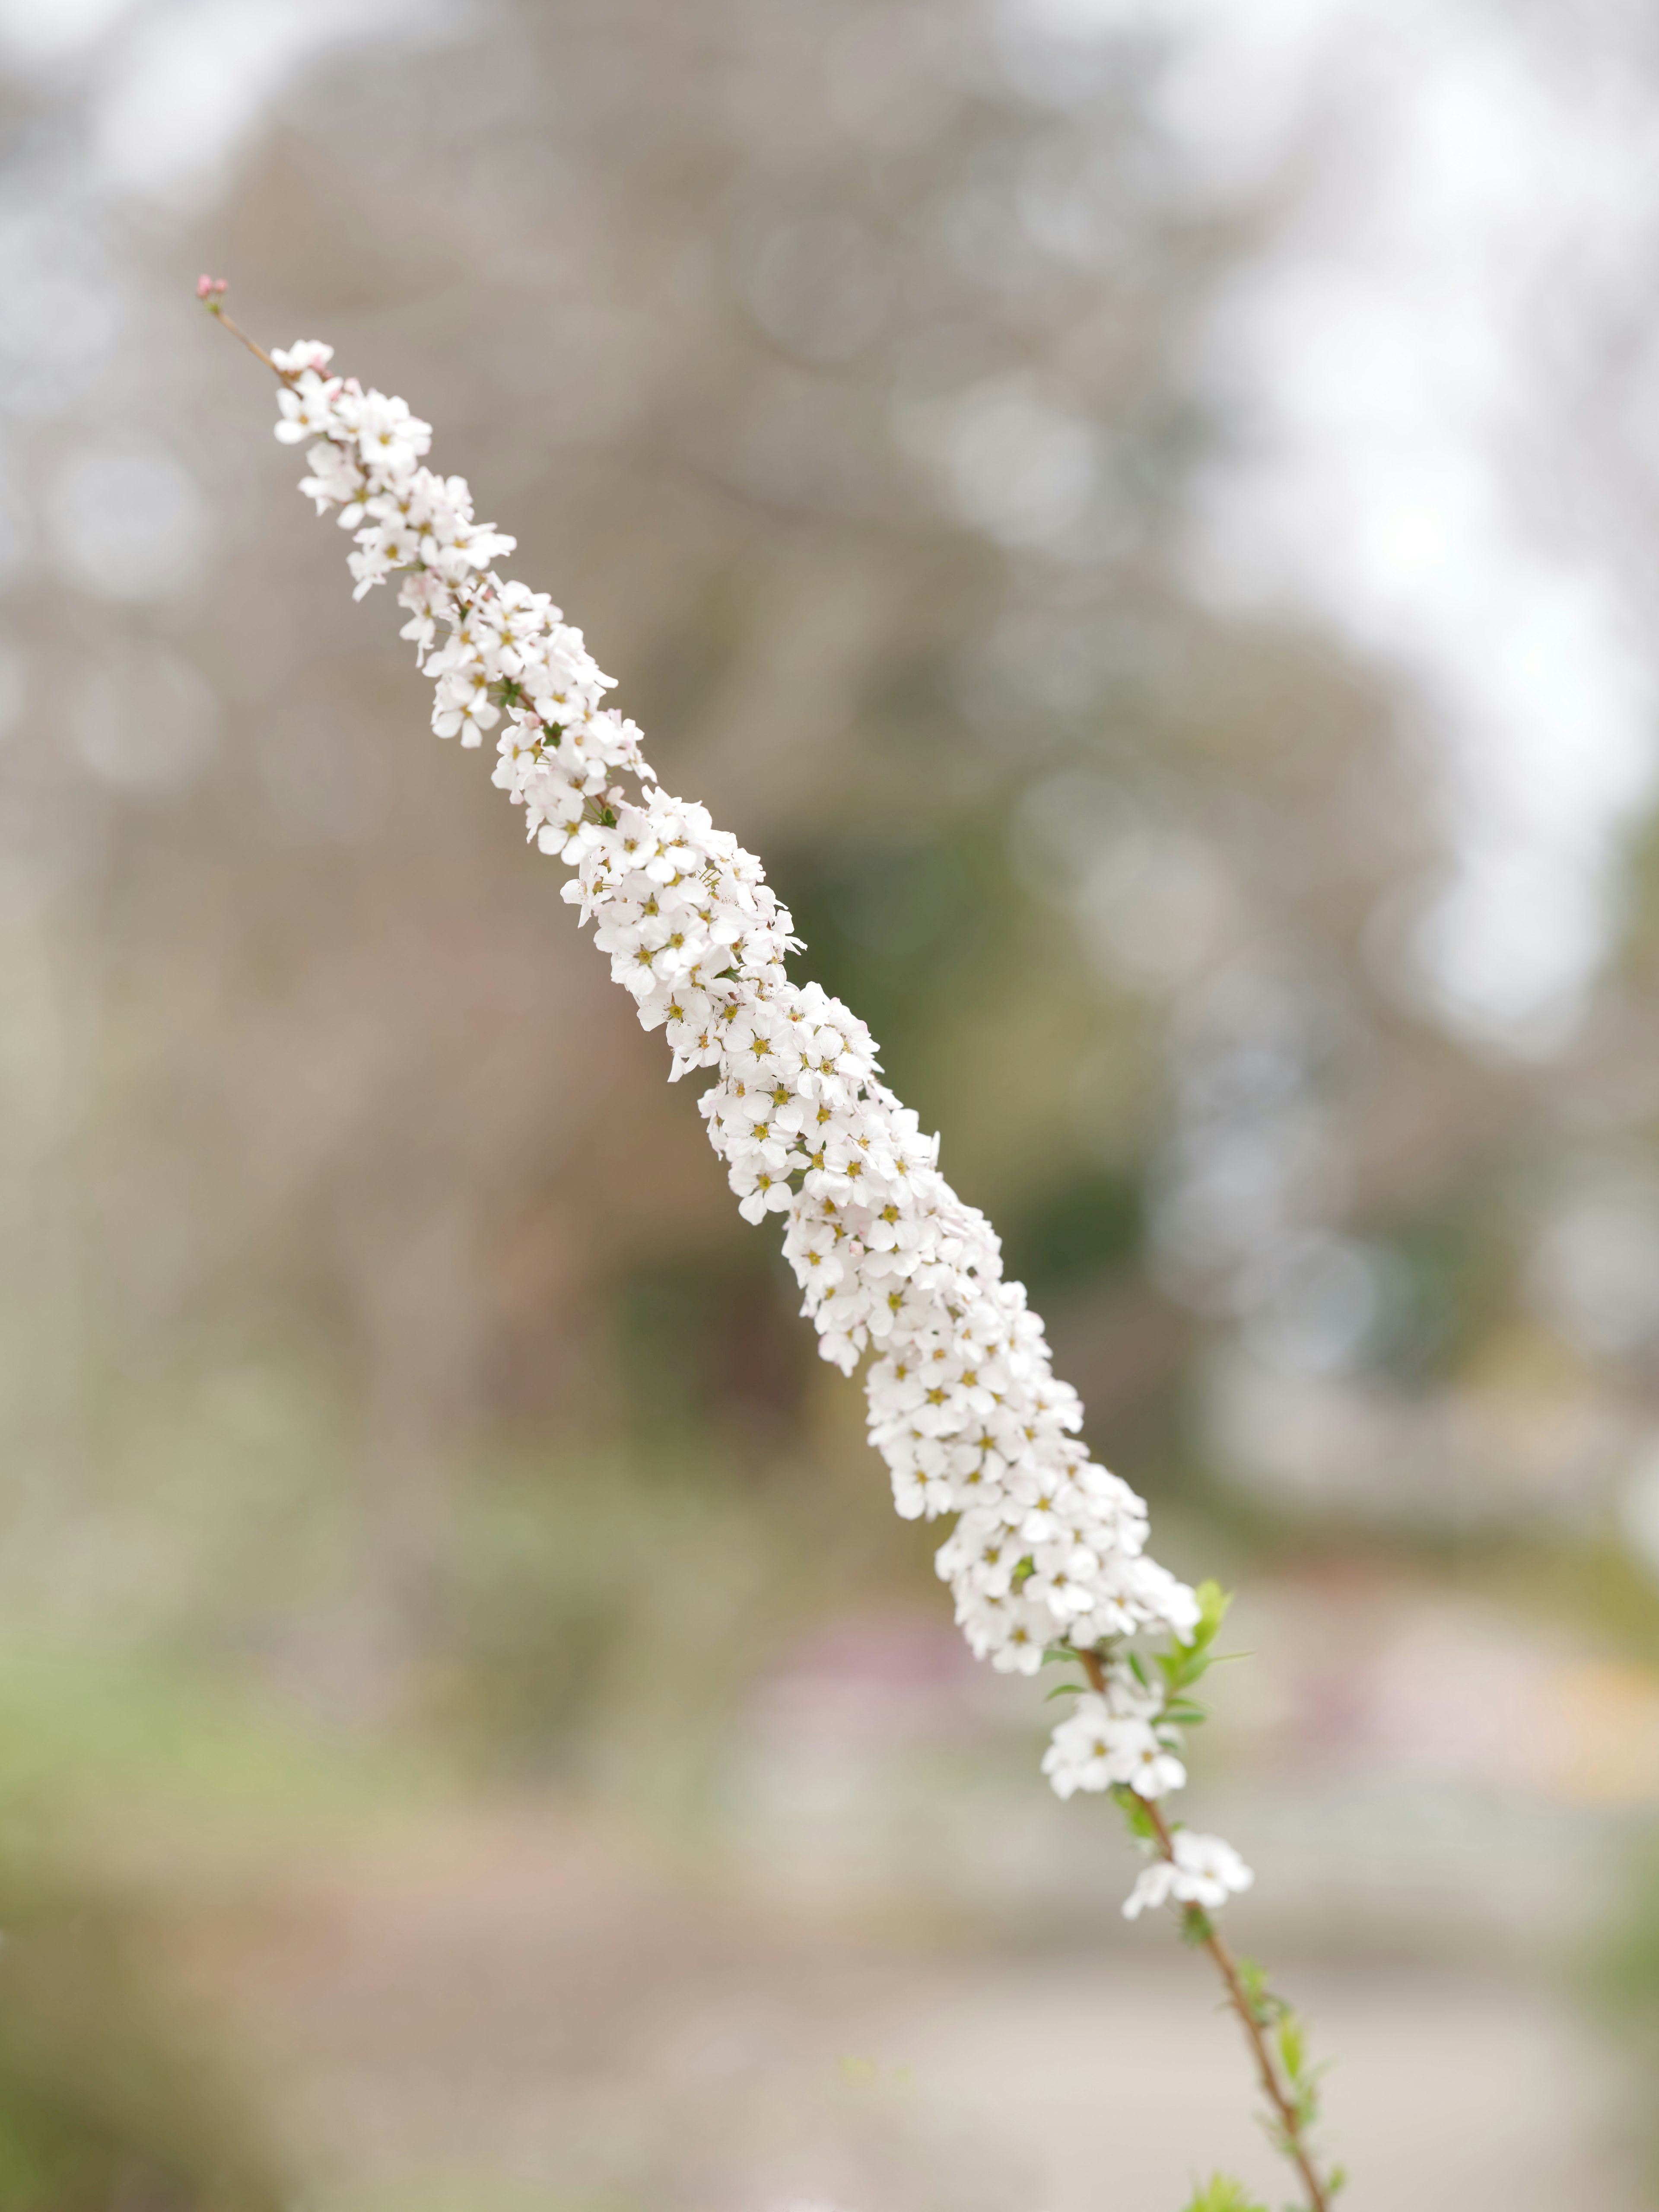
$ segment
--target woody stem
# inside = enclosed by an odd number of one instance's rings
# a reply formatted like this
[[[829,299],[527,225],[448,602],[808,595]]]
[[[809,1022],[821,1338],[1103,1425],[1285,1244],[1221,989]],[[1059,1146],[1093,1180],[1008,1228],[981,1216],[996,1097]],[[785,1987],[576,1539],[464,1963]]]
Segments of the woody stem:
[[[1263,2090],[1279,2120],[1287,2154],[1299,2173],[1309,2198],[1309,2212],[1330,2212],[1330,2198],[1304,2141],[1302,2119],[1276,2066],[1261,2022],[1245,1990],[1231,1954],[1212,1924],[1201,1942],[1221,1976],[1230,2004],[1241,2022],[1252,2049]],[[1172,1833],[1156,1800],[1146,1799],[1142,1806],[1152,1827],[1161,1857],[1173,1863],[1175,1856]],[[1091,1683],[1097,1694],[1105,1694],[1106,1680],[1103,1662],[1096,1653],[1085,1651],[1079,1655]]]

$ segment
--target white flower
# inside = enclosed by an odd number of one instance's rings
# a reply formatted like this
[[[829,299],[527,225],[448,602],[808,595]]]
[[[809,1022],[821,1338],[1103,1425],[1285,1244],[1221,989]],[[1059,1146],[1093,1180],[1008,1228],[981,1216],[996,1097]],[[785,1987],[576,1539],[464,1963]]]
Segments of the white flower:
[[[313,499],[319,514],[331,505],[356,506],[357,513],[361,513],[360,501],[364,486],[362,473],[352,456],[331,442],[321,440],[312,447],[308,458],[313,474],[301,479],[300,489],[303,494]]]
[[[1085,1693],[1078,1698],[1071,1714],[1055,1729],[1042,1765],[1057,1795],[1067,1799],[1079,1790],[1095,1792],[1126,1784],[1145,1797],[1157,1797],[1185,1784],[1185,1771],[1154,1729],[1148,1711],[1119,1705],[1113,1698]]]
[[[1224,1905],[1230,1896],[1247,1891],[1254,1883],[1253,1871],[1223,1838],[1177,1829],[1171,1840],[1172,1859],[1159,1859],[1143,1869],[1122,1909],[1125,1917],[1135,1918],[1146,1908],[1155,1909],[1171,1900],[1212,1912]]]
[[[1187,1777],[1184,1765],[1164,1742],[1149,1732],[1136,1744],[1133,1755],[1133,1770],[1127,1778],[1130,1787],[1144,1798],[1155,1799],[1185,1786]],[[1127,1728],[1145,1725],[1133,1723],[1123,1724]]]
[[[281,418],[276,427],[275,435],[283,443],[295,443],[327,435],[336,423],[336,405],[341,389],[338,379],[323,379],[314,369],[307,368],[277,393]]]
[[[411,471],[414,464],[430,447],[431,426],[413,416],[404,400],[370,392],[351,410],[359,451],[365,465],[384,483]]]
[[[333,347],[316,340],[299,340],[289,349],[273,349],[270,356],[273,366],[284,375],[296,374],[307,369],[321,372],[333,357]]]

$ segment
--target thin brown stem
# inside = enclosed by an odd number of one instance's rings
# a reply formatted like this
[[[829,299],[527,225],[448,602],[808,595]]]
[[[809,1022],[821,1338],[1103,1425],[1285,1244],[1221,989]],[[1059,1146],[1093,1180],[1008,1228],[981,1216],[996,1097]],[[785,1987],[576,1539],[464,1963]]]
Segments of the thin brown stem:
[[[288,373],[278,368],[270,355],[245,332],[225,311],[221,301],[213,297],[204,301],[209,313],[277,376],[284,381],[288,380]]]
[[[1222,1977],[1229,2002],[1243,2027],[1255,2060],[1262,2087],[1279,2121],[1286,2153],[1299,2174],[1309,2197],[1309,2212],[1330,2212],[1331,2199],[1304,2140],[1302,2118],[1281,2079],[1261,2021],[1244,1989],[1234,1958],[1212,1923],[1201,1942]],[[1156,1800],[1142,1801],[1163,1859],[1175,1861],[1173,1835]],[[1079,1654],[1096,1693],[1104,1693],[1106,1684],[1103,1663],[1095,1653],[1085,1651]]]

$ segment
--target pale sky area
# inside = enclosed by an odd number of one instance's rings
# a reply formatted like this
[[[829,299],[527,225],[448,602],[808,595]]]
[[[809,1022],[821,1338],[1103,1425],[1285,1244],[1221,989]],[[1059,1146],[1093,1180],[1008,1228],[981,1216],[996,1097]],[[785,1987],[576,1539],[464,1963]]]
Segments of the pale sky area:
[[[1620,836],[1653,790],[1654,667],[1644,631],[1644,569],[1620,563],[1619,532],[1586,462],[1610,400],[1637,451],[1653,449],[1653,410],[1638,382],[1628,394],[1586,389],[1596,336],[1625,316],[1655,247],[1656,117],[1640,75],[1620,68],[1620,10],[1582,40],[1562,14],[1531,21],[1482,0],[1286,0],[1241,10],[1216,0],[1017,0],[1005,18],[1035,91],[1058,100],[1087,80],[1090,58],[1136,46],[1152,64],[1152,108],[1172,149],[1172,185],[1201,208],[1243,198],[1277,208],[1265,249],[1243,264],[1194,337],[1193,380],[1235,428],[1234,453],[1210,471],[1192,517],[1190,561],[1202,587],[1226,602],[1313,617],[1394,678],[1401,736],[1437,783],[1449,859],[1444,875],[1379,922],[1377,956],[1403,992],[1471,1039],[1524,1052],[1550,1048],[1572,1030],[1607,945]]]

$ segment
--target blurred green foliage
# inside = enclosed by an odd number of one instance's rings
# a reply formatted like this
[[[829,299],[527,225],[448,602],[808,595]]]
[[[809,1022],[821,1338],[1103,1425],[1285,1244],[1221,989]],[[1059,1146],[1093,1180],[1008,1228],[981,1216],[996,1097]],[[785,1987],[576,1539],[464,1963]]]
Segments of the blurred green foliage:
[[[204,2039],[185,2033],[158,1995],[154,1966],[128,1913],[86,1888],[50,1887],[11,1865],[0,1876],[0,2201],[9,2212],[281,2212],[293,2201],[252,2117],[222,2083]]]

